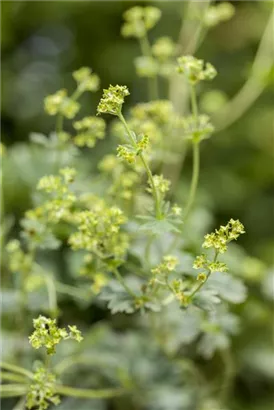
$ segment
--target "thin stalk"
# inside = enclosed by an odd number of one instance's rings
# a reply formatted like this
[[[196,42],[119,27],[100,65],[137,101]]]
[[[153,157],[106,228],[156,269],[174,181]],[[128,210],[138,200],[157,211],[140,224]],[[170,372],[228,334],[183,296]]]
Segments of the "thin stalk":
[[[2,372],[1,370],[0,375],[1,380],[13,381],[15,382],[22,383],[26,382],[26,378],[23,376],[17,374],[6,372]]]
[[[89,300],[89,298],[86,291],[66,284],[64,284],[60,282],[55,282],[57,292],[81,299]]]
[[[49,309],[53,316],[56,316],[56,314],[58,310],[57,299],[56,289],[54,281],[52,277],[48,275],[44,275],[44,277],[45,283],[47,288],[48,296]]]
[[[200,156],[199,143],[193,143],[193,167],[191,184],[189,198],[185,209],[184,220],[185,222],[190,212],[195,198],[198,184],[200,165]]]
[[[230,349],[229,348],[227,349],[221,350],[221,354],[224,365],[224,372],[222,386],[221,386],[219,398],[222,404],[225,405],[228,397],[229,397],[230,392],[232,385],[235,372],[235,370],[231,353]]]
[[[192,142],[193,154],[193,164],[192,177],[189,197],[187,203],[185,210],[184,217],[184,221],[186,221],[187,217],[188,217],[195,199],[198,184],[200,165],[200,157],[199,142],[194,141]],[[198,120],[198,107],[196,93],[195,88],[192,84],[191,87],[191,107],[192,113],[195,119],[196,124]]]
[[[128,293],[135,299],[136,297],[135,293],[130,289],[123,278],[120,274],[118,270],[116,269],[114,269],[113,272],[117,279],[127,292]]]
[[[198,117],[198,107],[196,93],[195,87],[192,84],[191,87],[191,106],[192,112],[194,116],[196,121],[197,121]]]
[[[158,99],[158,85],[157,78],[156,76],[154,77],[148,78],[149,100],[154,100]],[[143,56],[150,57],[152,57],[151,49],[147,35],[147,33],[145,33],[145,35],[141,38],[140,39],[140,45]]]
[[[11,397],[22,396],[26,394],[28,389],[28,386],[25,384],[3,384],[5,385],[0,385],[0,397],[3,398]]]
[[[212,272],[208,269],[208,272],[205,280],[204,281],[199,283],[188,296],[189,300],[192,300],[194,296],[205,284],[208,280],[211,275]],[[215,254],[213,262],[215,263],[217,260],[219,253],[218,251],[215,251]]]
[[[147,174],[152,190],[155,202],[155,210],[156,218],[160,220],[162,216],[161,211],[160,199],[159,199],[157,190],[155,185],[154,182],[152,174],[148,164],[145,158],[141,152],[139,156],[143,164]],[[132,134],[124,117],[122,113],[121,112],[118,116],[121,121],[123,124],[129,137],[131,143],[132,143],[133,147],[136,147],[136,141]]]
[[[26,401],[25,397],[22,397],[16,404],[13,408],[12,410],[24,410],[25,408],[25,401]]]
[[[105,389],[98,389],[100,390],[93,389],[89,389],[73,388],[73,387],[57,385],[56,388],[56,392],[59,394],[72,397],[87,398],[110,398],[120,396],[124,394],[125,394],[125,390],[121,388]]]
[[[60,113],[57,115],[56,124],[56,132],[57,134],[62,132],[63,130],[63,126],[64,118],[62,113]]]
[[[2,361],[1,363],[0,361],[0,367],[3,369],[8,370],[12,372],[20,374],[27,377],[28,378],[32,379],[33,377],[33,373],[29,371],[28,370],[18,366],[8,363]]]

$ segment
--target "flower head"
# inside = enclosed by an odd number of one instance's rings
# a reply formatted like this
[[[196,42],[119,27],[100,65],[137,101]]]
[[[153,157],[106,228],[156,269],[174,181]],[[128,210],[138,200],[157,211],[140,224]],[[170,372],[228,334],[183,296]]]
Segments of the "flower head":
[[[114,86],[110,85],[108,89],[104,89],[103,93],[103,97],[101,99],[97,108],[97,110],[98,114],[102,113],[106,113],[114,115],[119,115],[120,111],[121,113],[122,106],[124,102],[124,98],[130,94],[128,89],[126,86],[122,86],[118,85]]]

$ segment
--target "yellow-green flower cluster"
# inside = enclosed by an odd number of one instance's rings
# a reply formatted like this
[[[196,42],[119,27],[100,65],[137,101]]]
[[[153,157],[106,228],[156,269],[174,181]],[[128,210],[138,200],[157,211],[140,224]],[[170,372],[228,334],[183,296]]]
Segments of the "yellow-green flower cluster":
[[[158,8],[150,6],[145,7],[135,6],[126,11],[123,15],[125,22],[122,27],[121,34],[125,37],[133,37],[140,38],[144,37],[147,31],[151,29],[156,25],[159,20],[161,16],[161,12]]]
[[[69,237],[69,243],[74,250],[82,249],[94,253],[98,258],[119,257],[123,256],[127,247],[127,235],[121,231],[121,226],[127,221],[122,211],[116,207],[107,207],[103,201],[99,201],[97,204],[95,200],[94,206],[89,210],[81,211],[75,214],[75,218],[74,219],[78,230]]]
[[[227,245],[230,241],[235,240],[240,236],[238,235],[245,233],[243,224],[238,220],[230,219],[227,225],[221,226],[219,230],[216,229],[215,232],[205,235],[205,240],[202,246],[205,248],[213,248],[219,253],[224,253],[227,249]]]
[[[52,404],[57,405],[60,403],[60,399],[58,395],[56,395],[56,387],[55,389],[56,381],[56,376],[43,367],[39,367],[34,374],[33,379],[26,397],[26,405],[27,409],[32,409],[45,410]]]
[[[179,262],[177,257],[170,255],[166,255],[161,263],[151,270],[152,274],[155,275],[168,274],[175,270]]]
[[[150,102],[138,104],[132,108],[130,112],[132,117],[141,121],[147,120],[151,120],[158,124],[162,126],[169,123],[174,118],[175,114],[173,107],[171,102],[167,100],[158,100]]]
[[[114,155],[106,155],[103,159],[99,164],[99,170],[107,174],[112,180],[112,183],[108,191],[111,196],[125,200],[130,200],[133,196],[134,192],[136,192],[136,187],[139,182],[140,184],[140,175],[134,170],[129,171],[125,165]]]
[[[114,115],[119,115],[121,111],[123,103],[124,103],[124,98],[130,94],[128,89],[126,86],[122,86],[118,85],[114,86],[110,85],[108,89],[104,89],[103,91],[103,95],[101,99],[97,108],[97,110],[98,114],[105,113],[111,114]]]
[[[124,159],[128,164],[132,164],[135,162],[136,158],[136,151],[130,146],[122,145],[118,145],[117,150],[117,157],[120,158]]]
[[[85,91],[88,91],[95,92],[99,89],[100,83],[100,81],[98,75],[94,74],[90,68],[86,67],[83,67],[73,72],[73,76],[77,83],[77,88],[81,94]]]
[[[149,139],[147,135],[143,135],[140,140],[136,142],[135,146],[121,145],[120,144],[117,148],[117,155],[118,157],[123,159],[130,164],[134,163],[136,161],[136,157],[146,150],[149,144]]]
[[[75,195],[70,191],[69,186],[74,180],[76,173],[75,169],[67,167],[60,170],[58,175],[51,175],[42,177],[38,184],[37,189],[45,192],[51,195],[51,199],[43,203],[43,205],[27,212],[26,214],[26,218],[34,220],[42,219],[46,216],[48,221],[56,223],[63,219],[68,221],[71,215],[70,209],[76,201]]]
[[[168,192],[170,188],[170,184],[171,184],[169,180],[164,178],[163,175],[154,175],[153,178],[154,185],[157,191],[162,194],[163,197],[167,192]],[[147,191],[152,192],[151,186],[151,182],[149,181],[150,188],[147,189],[149,190]]]
[[[163,62],[174,56],[176,52],[176,45],[170,37],[164,36],[166,37],[161,37],[156,40],[152,47],[152,52],[154,56],[158,59]]]
[[[210,135],[214,132],[214,128],[210,121],[209,117],[206,115],[199,115],[198,117],[194,116],[190,116],[185,118],[180,119],[181,123],[182,131],[184,135],[185,138],[190,139],[194,142],[200,142],[200,141],[210,137]]]
[[[9,268],[13,273],[23,272],[23,273],[27,274],[31,273],[33,264],[33,257],[30,253],[25,253],[22,249],[19,241],[17,240],[12,240],[7,244],[6,249],[8,254],[8,258]]]
[[[78,112],[80,108],[80,104],[72,99],[68,97],[66,89],[61,89],[54,94],[47,96],[44,101],[44,106],[45,110],[48,114],[52,116],[60,114],[69,119],[73,119]]]
[[[63,340],[69,339],[73,339],[79,342],[83,339],[80,332],[76,326],[69,326],[69,332],[64,328],[59,328],[56,323],[56,319],[51,319],[40,315],[38,318],[33,320],[34,329],[35,329],[31,336],[29,338],[30,343],[34,349],[38,349],[45,346],[48,355],[54,354],[56,350],[56,346]]]
[[[172,214],[175,216],[181,216],[182,214],[182,208],[180,207],[176,204],[174,204],[171,209]]]
[[[90,148],[94,147],[97,139],[102,139],[105,137],[105,133],[106,125],[103,119],[96,117],[91,116],[83,118],[82,120],[77,121],[73,124],[78,133],[74,140],[75,145],[82,147],[86,146]]]
[[[203,254],[198,256],[197,256],[194,262],[193,267],[195,269],[207,269],[211,272],[227,272],[228,268],[226,264],[222,262],[216,261],[212,261],[208,260],[205,254]]]
[[[203,23],[208,27],[213,27],[217,25],[222,22],[226,21],[232,18],[235,13],[235,8],[232,3],[226,2],[222,2],[222,3],[214,5],[209,6],[206,11],[203,19]]]
[[[194,57],[190,55],[185,56],[178,57],[178,72],[183,74],[187,80],[191,85],[194,85],[201,81],[206,80],[212,80],[216,76],[217,72],[213,65],[209,63],[205,64],[203,60]]]
[[[137,75],[142,78],[151,78],[155,77],[158,73],[159,69],[159,65],[156,59],[151,56],[140,56],[136,58],[135,58],[134,62],[136,70]]]

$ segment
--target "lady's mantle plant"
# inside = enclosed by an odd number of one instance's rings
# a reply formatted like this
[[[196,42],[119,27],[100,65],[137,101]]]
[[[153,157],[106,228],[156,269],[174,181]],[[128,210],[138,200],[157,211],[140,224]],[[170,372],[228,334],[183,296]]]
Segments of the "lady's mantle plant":
[[[200,335],[199,351],[210,357],[217,350],[228,349],[229,337],[235,330],[235,318],[228,310],[228,302],[241,302],[244,298],[243,286],[228,275],[228,267],[222,257],[231,242],[244,233],[244,226],[237,220],[231,219],[227,224],[206,235],[202,246],[206,252],[195,257],[192,263],[198,274],[185,264],[183,238],[187,237],[190,216],[193,210],[199,178],[200,158],[200,143],[213,135],[214,129],[209,117],[199,112],[197,89],[203,81],[212,81],[217,73],[213,65],[190,55],[178,56],[176,44],[168,37],[161,37],[151,46],[147,35],[161,17],[161,11],[154,7],[142,7],[136,6],[124,13],[123,37],[137,37],[143,54],[135,60],[137,75],[148,78],[149,101],[137,104],[125,113],[126,98],[131,94],[126,85],[111,85],[104,90],[95,115],[79,118],[81,105],[79,99],[84,92],[97,92],[100,82],[98,76],[85,66],[73,73],[77,89],[70,95],[64,88],[45,98],[45,109],[48,115],[56,117],[56,130],[47,138],[39,134],[32,135],[32,140],[50,149],[57,159],[54,172],[38,180],[35,207],[27,211],[21,223],[20,240],[11,240],[7,245],[10,272],[19,277],[21,310],[23,315],[28,311],[28,296],[32,291],[46,287],[48,294],[47,314],[51,317],[40,316],[33,321],[35,330],[28,339],[34,349],[45,348],[47,359],[32,372],[7,363],[2,363],[2,367],[8,371],[8,379],[22,382],[14,385],[3,384],[2,396],[26,395],[26,407],[42,410],[60,402],[59,395],[89,398],[105,398],[135,393],[133,380],[118,378],[118,386],[102,389],[86,389],[63,386],[49,361],[60,342],[68,339],[83,340],[78,327],[59,328],[55,317],[60,315],[58,294],[64,292],[77,297],[90,299],[95,297],[95,304],[105,301],[113,314],[118,312],[133,313],[140,310],[140,321],[157,320],[157,314],[161,319],[161,327],[152,327],[153,339],[168,357],[179,359],[179,344],[194,343]],[[82,148],[92,148],[108,134],[118,139],[116,156],[112,151],[101,159],[98,166],[102,182],[107,181],[106,195],[103,197],[86,189],[83,179],[72,165],[75,156],[80,154]],[[81,265],[76,273],[79,277],[79,286],[65,286],[49,273],[39,258],[44,249],[58,249],[62,244],[81,258]],[[185,141],[192,150],[193,168],[188,197],[179,206],[174,200],[171,181],[163,172],[166,165],[175,164],[179,157],[178,142]],[[182,116],[176,112],[171,101],[159,98],[158,84],[160,80],[169,81],[175,74],[188,84],[190,97],[190,114]],[[186,321],[192,323],[176,348],[171,333],[162,338],[161,331],[172,323],[174,333]],[[226,19],[219,6],[211,6],[205,21],[208,26],[214,25],[218,19]],[[226,289],[226,285],[240,288],[240,297],[235,299]],[[111,114],[115,119],[108,131],[103,114]],[[71,134],[66,131],[64,120],[72,120]],[[83,288],[81,280],[88,284],[88,290]]]

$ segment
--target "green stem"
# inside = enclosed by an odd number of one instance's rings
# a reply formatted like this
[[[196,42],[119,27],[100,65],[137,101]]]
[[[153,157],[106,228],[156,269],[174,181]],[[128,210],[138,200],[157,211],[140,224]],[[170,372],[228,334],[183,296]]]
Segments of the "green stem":
[[[0,375],[1,380],[5,380],[17,382],[19,383],[26,382],[26,378],[20,375],[14,374],[15,373],[3,372],[1,370]]]
[[[32,379],[33,377],[33,373],[21,367],[8,363],[2,361],[1,363],[0,361],[0,367],[6,370],[12,371],[12,372],[20,374],[25,376],[28,378]]]
[[[186,221],[187,217],[188,217],[192,207],[195,197],[197,189],[199,176],[200,162],[200,156],[199,143],[194,141],[193,146],[193,168],[191,184],[189,197],[188,200],[185,210],[185,212],[183,220]]]
[[[56,124],[56,133],[61,133],[63,130],[63,124],[64,118],[62,113],[60,113],[57,115]]]
[[[211,275],[212,272],[208,269],[208,273],[205,280],[204,281],[199,283],[188,296],[188,299],[191,300],[192,300],[194,296],[205,284],[208,280]],[[219,253],[219,252],[215,250],[215,255],[213,261],[214,264],[217,260]]]
[[[89,389],[73,388],[73,387],[57,385],[56,388],[56,392],[59,394],[72,397],[87,398],[110,398],[120,396],[124,394],[125,394],[125,390],[121,388],[105,389],[98,389],[100,390],[93,389]]]
[[[225,405],[231,389],[235,371],[232,357],[230,349],[229,348],[227,349],[221,350],[221,354],[224,365],[224,373],[222,385],[220,390],[220,394],[219,398],[222,404]]]
[[[153,194],[155,202],[155,212],[157,220],[162,218],[160,201],[156,187],[154,183],[153,177],[151,171],[147,162],[145,158],[141,152],[139,156],[142,162],[147,173],[148,179],[149,179]],[[132,144],[135,149],[136,147],[136,142],[130,129],[129,128],[127,123],[122,113],[119,113],[118,117],[123,124],[129,137],[130,141]]]
[[[56,289],[54,281],[52,277],[48,275],[44,275],[44,278],[48,293],[48,297],[49,309],[53,316],[56,316],[56,314],[58,310],[57,299]]]
[[[135,299],[136,297],[135,293],[130,289],[123,278],[120,274],[117,269],[114,269],[113,272],[117,279],[121,284],[127,292],[128,293]]]
[[[186,221],[187,217],[188,217],[195,199],[198,184],[200,165],[200,160],[199,141],[194,141],[194,139],[192,143],[193,153],[193,167],[191,184],[189,197],[188,200],[185,211],[184,217],[184,221]],[[198,107],[195,87],[191,84],[191,105],[192,113],[195,119],[196,124],[198,120]]]
[[[4,398],[11,397],[22,396],[26,394],[28,389],[28,386],[24,384],[3,384],[5,385],[0,385],[0,397]]]
[[[89,300],[88,292],[86,292],[83,288],[83,290],[70,285],[64,284],[60,282],[55,282],[57,292],[81,299]]]
[[[192,112],[194,116],[196,121],[197,121],[198,117],[198,107],[196,93],[195,87],[192,84],[191,87],[191,106]]]
[[[156,77],[148,78],[149,100],[154,100],[158,99],[158,86],[157,77],[155,76]],[[143,56],[150,57],[152,57],[151,49],[147,35],[147,33],[145,33],[145,35],[141,38],[140,39],[140,45]]]

